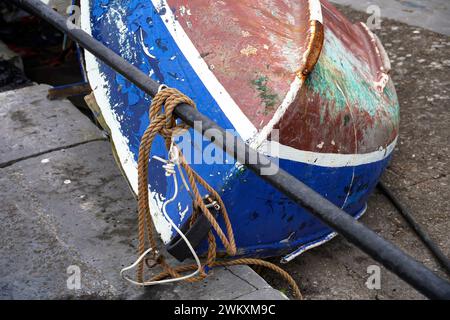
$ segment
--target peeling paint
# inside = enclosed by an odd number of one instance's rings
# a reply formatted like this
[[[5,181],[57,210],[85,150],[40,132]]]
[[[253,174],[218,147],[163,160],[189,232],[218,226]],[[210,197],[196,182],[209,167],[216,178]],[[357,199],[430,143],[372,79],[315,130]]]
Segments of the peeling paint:
[[[257,48],[252,46],[253,45],[247,45],[247,47],[242,49],[241,49],[240,53],[248,57],[253,55],[257,55],[258,50]]]

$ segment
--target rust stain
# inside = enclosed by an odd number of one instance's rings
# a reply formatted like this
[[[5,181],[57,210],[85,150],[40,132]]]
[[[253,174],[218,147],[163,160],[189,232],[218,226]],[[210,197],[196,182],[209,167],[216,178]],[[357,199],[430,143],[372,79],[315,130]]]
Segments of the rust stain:
[[[319,59],[323,47],[324,41],[324,29],[323,25],[318,21],[314,20],[310,22],[311,28],[310,26],[309,40],[307,45],[307,49],[304,54],[302,60],[302,64],[300,68],[296,73],[298,77],[305,81],[308,76],[312,71],[314,67]]]

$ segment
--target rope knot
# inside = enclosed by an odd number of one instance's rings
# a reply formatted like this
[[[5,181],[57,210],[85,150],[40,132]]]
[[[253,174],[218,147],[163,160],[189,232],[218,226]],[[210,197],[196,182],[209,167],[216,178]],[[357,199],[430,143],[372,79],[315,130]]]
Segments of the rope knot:
[[[187,104],[196,109],[196,105],[194,101],[176,89],[172,88],[163,87],[154,98],[153,98],[149,113],[150,122],[158,126],[158,133],[166,139],[171,139],[189,129],[187,125],[182,123],[178,124],[172,113],[179,104]]]

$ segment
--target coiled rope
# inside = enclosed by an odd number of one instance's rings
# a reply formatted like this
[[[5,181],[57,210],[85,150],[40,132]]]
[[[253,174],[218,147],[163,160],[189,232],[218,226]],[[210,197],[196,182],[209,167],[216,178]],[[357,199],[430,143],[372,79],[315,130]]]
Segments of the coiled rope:
[[[235,256],[237,251],[231,222],[224,204],[219,194],[191,168],[178,148],[174,148],[178,153],[179,164],[187,174],[189,184],[193,197],[193,213],[190,218],[191,225],[195,222],[199,214],[203,214],[211,224],[212,228],[208,235],[208,250],[206,260],[197,276],[187,277],[181,274],[198,269],[198,265],[185,265],[174,267],[168,264],[165,257],[157,249],[157,244],[154,233],[154,224],[149,206],[148,183],[148,165],[153,141],[158,134],[164,138],[166,147],[169,152],[173,151],[174,137],[180,135],[189,128],[186,124],[178,123],[173,115],[175,107],[183,103],[196,108],[196,104],[191,99],[175,89],[162,86],[150,105],[150,123],[141,140],[138,163],[138,234],[139,244],[138,249],[140,258],[132,267],[137,264],[137,282],[131,282],[145,285],[144,279],[144,262],[150,269],[158,265],[164,270],[150,279],[150,283],[160,281],[168,278],[175,279],[181,279],[188,282],[200,281],[207,277],[207,270],[219,266],[256,265],[268,268],[280,274],[290,285],[296,298],[302,299],[301,293],[294,279],[285,271],[274,264],[263,260],[242,258],[231,260],[217,261],[216,240],[212,230],[214,230],[230,257]],[[220,226],[216,219],[205,204],[198,188],[198,184],[204,187],[209,194],[210,198],[217,202],[220,207],[220,213],[225,224],[225,232]],[[172,166],[171,173],[175,174]],[[150,249],[145,248],[149,245]]]

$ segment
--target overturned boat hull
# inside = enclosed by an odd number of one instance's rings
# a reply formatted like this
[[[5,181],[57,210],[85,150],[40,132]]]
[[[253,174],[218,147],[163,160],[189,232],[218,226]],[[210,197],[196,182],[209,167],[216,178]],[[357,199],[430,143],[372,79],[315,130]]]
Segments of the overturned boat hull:
[[[186,1],[178,0],[160,1],[82,0],[82,28],[159,82],[178,89],[193,99],[201,112],[226,129],[231,129],[254,148],[271,156],[284,169],[357,219],[364,213],[367,201],[389,161],[398,136],[399,108],[394,86],[389,76],[389,60],[378,38],[362,23],[352,24],[326,1],[306,0],[289,2],[277,0],[209,1],[196,0]],[[289,261],[301,253],[332,238],[335,234],[318,220],[254,174],[214,149],[213,164],[195,160],[195,152],[187,155],[193,167],[223,198],[232,220],[239,256],[265,257],[286,254],[285,260]],[[86,52],[88,77],[106,127],[110,131],[120,165],[132,188],[137,193],[137,161],[140,138],[149,124],[148,109],[151,98],[94,57]],[[163,201],[172,195],[174,187],[158,161],[150,161],[149,172],[150,204],[157,229],[166,244],[176,235],[161,213]],[[168,210],[174,222],[182,226],[192,213],[192,201],[187,191],[183,189]],[[189,135],[183,136],[183,144],[204,155],[210,143],[197,138],[192,129]],[[166,158],[166,150],[162,139],[157,139],[152,153]]]

